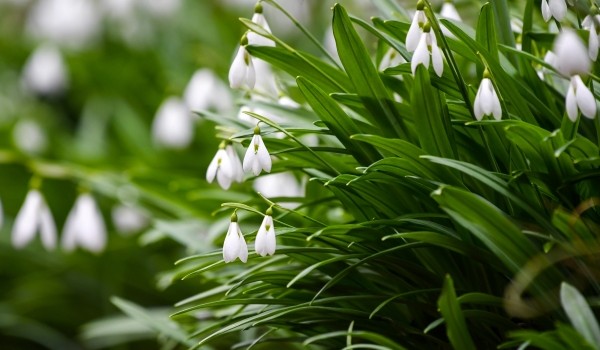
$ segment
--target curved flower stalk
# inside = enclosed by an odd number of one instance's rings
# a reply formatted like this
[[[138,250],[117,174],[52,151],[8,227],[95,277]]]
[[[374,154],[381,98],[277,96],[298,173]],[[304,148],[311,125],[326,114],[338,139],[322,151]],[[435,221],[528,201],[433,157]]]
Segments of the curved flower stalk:
[[[598,25],[600,22],[600,14],[598,14],[598,8],[594,7],[592,10],[592,14],[586,16],[582,22],[582,27],[589,32],[588,39],[588,52],[589,56],[592,61],[596,61],[598,54],[599,45],[600,41],[600,37],[598,33]]]
[[[417,9],[414,15],[406,37],[406,48],[409,52],[413,52],[416,50],[423,32],[423,26],[427,23],[427,19],[424,10],[425,6],[425,2],[422,0],[417,1]]]
[[[256,253],[261,256],[272,255],[275,253],[276,247],[276,239],[272,215],[272,209],[270,208],[266,210],[266,214],[258,231],[256,236],[255,247]]]
[[[230,87],[234,89],[240,89],[245,87],[249,90],[253,90],[256,80],[256,76],[252,57],[250,55],[246,49],[248,42],[247,33],[242,38],[240,46],[230,68],[228,77],[229,79]]]
[[[502,111],[500,102],[492,82],[489,78],[489,73],[486,69],[484,73],[484,77],[482,80],[475,98],[474,105],[474,112],[477,120],[482,120],[483,116],[488,115],[492,115],[496,120],[500,120],[502,116]]]
[[[561,21],[566,15],[567,11],[567,5],[565,0],[541,0],[541,10],[543,18],[547,23],[553,16],[557,21]]]
[[[223,258],[226,263],[232,262],[238,258],[243,262],[247,262],[248,254],[247,244],[241,231],[238,222],[238,218],[236,213],[234,212],[231,217],[231,221],[224,241],[223,250]]]
[[[34,239],[36,232],[40,232],[42,243],[47,250],[55,249],[57,239],[56,226],[50,210],[41,193],[36,189],[32,189],[28,192],[23,205],[18,213],[13,226],[12,233],[12,243],[15,248],[22,248],[27,245],[30,241]]]
[[[216,154],[209,165],[207,170],[206,177],[207,182],[211,183],[216,178],[218,183],[222,188],[226,190],[230,187],[235,175],[234,165],[233,165],[229,155],[225,148],[226,148],[225,142],[222,142]]]
[[[189,146],[193,138],[193,121],[189,111],[184,102],[177,97],[170,97],[162,103],[157,112],[152,125],[152,134],[155,143],[160,146],[171,149],[183,149]]]
[[[251,20],[262,28],[269,33],[271,33],[271,30],[263,14],[263,10],[262,1],[258,1],[255,7],[253,16]],[[261,46],[275,46],[275,42],[270,39],[253,32],[248,32],[247,36],[248,38],[248,44],[252,45]]]
[[[94,253],[99,253],[103,251],[106,245],[107,235],[106,228],[102,214],[91,194],[87,193],[83,193],[77,199],[66,220],[62,235],[62,248],[67,251],[72,251],[78,246]]]
[[[554,44],[554,52],[556,53],[555,66],[560,73],[570,79],[570,83],[567,91],[565,104],[568,117],[572,122],[577,121],[578,111],[581,111],[583,115],[589,118],[594,118],[597,110],[595,98],[583,81],[580,76],[585,76],[590,73],[591,65],[587,50],[582,41],[574,31],[569,29],[564,29],[559,35]]]
[[[271,171],[272,163],[269,153],[260,134],[260,129],[258,125],[254,129],[254,135],[244,157],[243,164],[243,168],[245,172],[250,172],[257,176],[260,174],[262,170],[269,173]]]
[[[419,64],[423,64],[428,69],[431,61],[436,74],[441,77],[443,73],[443,60],[441,50],[437,45],[437,41],[435,35],[431,30],[430,24],[426,23],[423,28],[423,32],[418,45],[413,55],[411,62],[411,68],[413,75],[414,75]]]

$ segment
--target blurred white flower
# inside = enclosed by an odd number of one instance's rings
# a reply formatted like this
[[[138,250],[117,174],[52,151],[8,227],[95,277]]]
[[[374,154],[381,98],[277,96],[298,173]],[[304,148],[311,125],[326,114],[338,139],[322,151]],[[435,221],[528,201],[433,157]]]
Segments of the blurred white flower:
[[[304,196],[305,190],[305,183],[297,180],[293,174],[289,172],[283,172],[281,173],[269,174],[258,177],[254,180],[253,185],[254,190],[267,198],[271,199],[280,197],[291,198],[301,197]],[[297,202],[289,201],[291,202],[277,202],[277,204],[290,209],[297,206]]]
[[[14,247],[20,249],[27,245],[35,236],[39,230],[42,243],[47,250],[55,249],[57,236],[55,223],[49,208],[41,193],[35,189],[31,189],[28,193],[23,204],[16,217],[12,230],[12,243]]]
[[[257,125],[254,130],[254,135],[244,157],[243,164],[243,168],[245,172],[250,172],[257,176],[261,173],[262,170],[269,172],[271,171],[272,163],[270,155],[266,147],[260,134],[260,129]]]
[[[101,12],[97,7],[95,2],[91,0],[39,0],[33,7],[30,12],[27,21],[27,29],[35,38],[47,40],[63,45],[76,48],[84,46],[97,37],[101,28]]]
[[[424,9],[425,5],[424,1],[420,0],[417,4],[417,9],[414,15],[406,37],[406,48],[410,53],[416,50],[422,36],[423,31],[423,27],[427,21],[426,14],[425,16]]]
[[[597,109],[596,105],[596,101],[592,93],[584,83],[579,75],[576,75],[571,78],[566,97],[566,109],[569,119],[574,122],[577,120],[579,109],[583,115],[591,119],[595,118]]]
[[[230,87],[234,89],[240,89],[246,86],[248,90],[252,90],[254,87],[256,79],[256,75],[252,58],[246,49],[246,45],[242,43],[237,52],[229,71],[229,79]],[[243,39],[242,41],[247,41],[247,39]]]
[[[122,204],[114,207],[111,211],[111,215],[113,223],[118,232],[126,235],[138,232],[148,226],[149,222],[149,214],[141,208],[134,205]]]
[[[67,72],[63,58],[58,48],[50,44],[44,44],[37,47],[27,60],[24,66],[21,78],[21,84],[26,90],[32,93],[45,96],[53,96],[61,94],[67,87],[68,81],[67,76]]]
[[[255,80],[254,91],[262,95],[267,96],[274,99],[278,97],[278,91],[275,74],[273,72],[270,64],[262,60],[258,59],[254,59],[253,61],[255,73]]]
[[[44,152],[47,147],[47,139],[45,131],[42,129],[38,123],[32,120],[24,119],[18,121],[13,130],[13,138],[16,145],[23,152],[31,154],[38,154]]]
[[[561,21],[565,16],[567,12],[567,5],[565,0],[541,0],[541,9],[543,18],[547,23],[553,16],[557,21]]]
[[[62,248],[66,251],[72,251],[79,246],[93,253],[99,253],[103,251],[106,245],[107,235],[106,228],[102,214],[91,194],[84,193],[79,195],[73,207],[67,217],[62,234]]]
[[[401,64],[406,63],[406,61],[395,49],[390,47],[386,52],[382,58],[378,67],[380,71],[383,71],[388,68],[397,66]]]
[[[276,239],[275,232],[272,215],[272,210],[269,208],[256,235],[255,246],[255,252],[261,256],[274,255],[276,248]]]
[[[571,77],[575,75],[586,75],[590,73],[591,65],[587,50],[583,42],[574,30],[564,28],[555,41],[553,50],[556,56],[555,66],[559,73],[567,77]]]
[[[600,15],[596,14],[597,15],[587,15],[582,22],[582,27],[587,30],[588,30],[589,34],[588,39],[588,52],[590,59],[594,61],[597,59],[600,39],[598,32],[597,24],[600,23]]]
[[[413,75],[414,75],[419,64],[423,64],[428,69],[431,60],[435,73],[441,77],[443,73],[443,60],[440,48],[437,46],[437,42],[434,31],[433,33],[428,23],[424,25],[424,26],[419,43],[413,55],[411,62],[411,68]]]
[[[196,71],[190,80],[184,92],[184,100],[188,108],[192,111],[197,111],[208,110],[213,108],[218,112],[226,112],[231,109],[232,99],[229,90],[226,86],[212,70],[205,68]]]
[[[232,180],[237,181],[235,182],[242,183],[244,174],[242,163],[233,145],[234,144],[228,144],[225,148],[228,157],[232,167]]]
[[[248,251],[246,242],[238,224],[237,219],[237,215],[234,213],[231,218],[231,221],[224,241],[223,252],[223,257],[225,262],[228,263],[233,261],[238,257],[243,263],[247,262],[248,255]]]
[[[491,80],[487,76],[486,71],[482,80],[475,98],[474,105],[474,110],[475,116],[477,120],[482,120],[483,116],[488,115],[492,115],[496,120],[500,120],[502,116],[502,111],[500,102]]]
[[[193,120],[188,109],[183,101],[176,97],[170,97],[162,103],[155,116],[152,126],[152,133],[154,141],[157,145],[173,149],[182,149],[187,147],[192,142],[194,127]]]
[[[267,33],[272,33],[270,28],[263,13],[262,3],[259,1],[255,7],[255,11],[252,18],[252,22],[263,28]],[[261,46],[275,46],[275,42],[272,40],[251,31],[247,33],[248,44],[252,45]]]
[[[209,165],[207,169],[206,178],[207,182],[212,183],[216,177],[218,183],[222,188],[226,190],[230,187],[235,175],[234,170],[234,165],[232,165],[232,162],[223,144],[222,143],[219,149]]]
[[[445,0],[440,11],[440,16],[449,19],[460,22],[462,22],[462,19],[455,6],[452,0]]]

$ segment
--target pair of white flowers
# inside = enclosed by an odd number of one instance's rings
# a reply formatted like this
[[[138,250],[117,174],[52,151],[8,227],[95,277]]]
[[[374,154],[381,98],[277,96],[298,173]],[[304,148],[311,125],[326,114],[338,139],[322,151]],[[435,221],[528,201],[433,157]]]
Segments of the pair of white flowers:
[[[102,215],[93,197],[88,193],[83,193],[77,199],[66,220],[62,236],[62,248],[69,252],[79,246],[92,252],[97,253],[101,252],[106,244],[106,229]],[[51,212],[42,194],[36,189],[31,189],[27,195],[25,201],[16,218],[12,232],[12,243],[15,248],[22,248],[32,241],[39,232],[43,246],[49,250],[54,249],[57,244],[57,229]]]
[[[553,16],[557,21],[561,21],[566,15],[567,11],[567,5],[565,0],[541,0],[541,10],[543,18],[547,23]]]
[[[431,25],[428,21],[424,11],[425,7],[425,1],[419,0],[417,4],[417,8],[407,34],[406,41],[406,49],[410,52],[414,52],[411,62],[411,69],[414,76],[417,66],[421,64],[428,68],[431,62],[435,72],[440,77],[443,73],[443,59],[441,50],[438,46],[435,34],[431,29]]]
[[[224,142],[220,145],[219,149],[209,165],[206,175],[206,179],[210,184],[216,178],[219,185],[224,189],[228,189],[234,181],[239,182],[243,181],[244,172],[251,173],[257,176],[263,171],[270,172],[272,167],[272,161],[269,153],[260,134],[260,129],[257,125],[254,130],[254,134],[245,155],[242,164],[232,144]]]
[[[224,241],[223,250],[223,258],[226,263],[232,262],[238,258],[243,262],[247,262],[248,254],[248,250],[246,242],[238,223],[238,219],[235,212],[231,217],[231,221]],[[256,235],[255,250],[260,256],[273,255],[276,249],[276,240],[271,208],[269,208]]]

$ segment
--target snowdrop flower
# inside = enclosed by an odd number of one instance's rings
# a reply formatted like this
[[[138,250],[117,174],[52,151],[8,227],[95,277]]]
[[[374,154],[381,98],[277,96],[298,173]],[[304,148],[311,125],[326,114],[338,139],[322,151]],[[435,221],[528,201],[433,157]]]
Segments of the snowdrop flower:
[[[588,48],[588,52],[590,59],[594,61],[597,59],[599,46],[600,37],[598,33],[597,25],[600,21],[600,16],[598,13],[598,9],[594,7],[592,11],[593,14],[586,16],[582,22],[582,27],[589,31]]]
[[[261,0],[256,5],[254,10],[254,14],[251,21],[263,28],[266,32],[271,33],[271,30],[263,14],[263,9]],[[270,39],[253,32],[248,32],[247,36],[248,38],[248,44],[252,45],[261,46],[275,46],[275,42]]]
[[[222,188],[226,190],[230,187],[235,175],[234,170],[234,166],[227,151],[225,149],[225,142],[222,142],[217,152],[209,165],[207,170],[206,177],[207,182],[212,183],[216,177],[218,183]]]
[[[15,248],[22,248],[34,239],[36,232],[40,232],[42,243],[47,250],[55,249],[57,236],[55,223],[50,210],[41,193],[36,189],[31,189],[26,197],[23,205],[18,213],[13,226],[12,233],[12,243]]]
[[[423,0],[419,0],[417,4],[417,9],[413,17],[411,24],[407,33],[406,42],[406,49],[410,52],[415,51],[419,43],[420,38],[422,35],[422,29],[427,21],[424,10],[425,6],[425,2]]]
[[[492,115],[496,120],[500,120],[502,116],[502,111],[500,102],[495,90],[492,82],[489,78],[489,74],[486,69],[484,73],[484,77],[482,80],[475,98],[474,105],[474,112],[477,120],[482,120],[484,115]]]
[[[571,77],[575,75],[587,75],[590,71],[591,65],[587,50],[583,42],[576,33],[576,32],[570,29],[563,29],[555,41],[553,50],[556,56],[555,67],[558,71],[558,72],[567,77]]]
[[[383,71],[388,68],[397,66],[401,64],[406,63],[406,60],[393,48],[389,48],[384,55],[381,60],[379,66],[379,71]]]
[[[183,98],[188,108],[192,111],[208,110],[212,108],[219,112],[226,112],[230,110],[232,103],[231,97],[229,90],[216,74],[210,69],[204,68],[196,71],[186,87]]]
[[[241,160],[240,159],[232,144],[228,144],[225,148],[226,153],[229,159],[230,163],[232,167],[232,179],[240,184],[243,180],[244,172]]]
[[[229,79],[230,87],[234,89],[239,89],[245,87],[250,90],[253,90],[256,80],[256,76],[252,57],[250,55],[246,50],[246,46],[248,43],[247,35],[244,35],[240,46],[229,71]]]
[[[569,119],[574,122],[577,120],[579,109],[582,114],[588,118],[593,119],[596,114],[596,101],[592,93],[584,83],[579,75],[576,75],[571,78],[566,97],[566,109]]]
[[[553,16],[557,21],[561,21],[565,16],[567,12],[567,5],[565,0],[541,0],[541,9],[543,18],[547,23]]]
[[[67,70],[60,51],[54,46],[50,44],[43,44],[35,49],[26,62],[22,72],[21,83],[26,90],[38,95],[47,96],[53,96],[61,94],[67,87]]]
[[[101,11],[97,10],[96,2],[89,0],[40,0],[35,4],[31,10],[27,20],[27,31],[35,37],[39,39],[49,40],[56,43],[71,47],[78,48],[84,46],[92,40],[97,37],[100,32],[102,22]]]
[[[162,103],[157,112],[152,125],[152,133],[154,141],[157,145],[173,149],[182,149],[187,147],[191,142],[193,138],[193,121],[188,109],[183,101],[176,97],[170,97]]]
[[[437,41],[435,35],[431,30],[430,24],[426,23],[423,27],[423,32],[419,41],[419,43],[413,55],[411,63],[411,68],[413,75],[414,75],[419,64],[423,64],[427,68],[429,68],[430,61],[432,61],[434,70],[437,75],[441,77],[443,73],[443,60],[440,48],[437,45]]]
[[[32,120],[23,119],[23,120],[18,121],[13,130],[13,138],[16,145],[23,152],[30,154],[38,154],[43,152],[46,150],[48,143],[45,131],[40,126],[38,123]]]
[[[440,16],[449,19],[456,21],[462,22],[462,19],[459,14],[455,6],[452,1],[453,0],[446,0],[443,4],[441,9],[440,12]]]
[[[255,80],[254,91],[259,93],[267,97],[275,99],[278,95],[278,91],[275,74],[273,72],[270,64],[264,61],[256,58],[253,62],[255,71]]]
[[[84,193],[79,195],[73,207],[67,217],[62,235],[62,248],[67,251],[72,251],[78,246],[94,253],[99,253],[103,251],[106,244],[107,234],[104,220],[94,198],[88,193]]]
[[[223,249],[223,257],[225,262],[228,263],[233,261],[238,257],[243,263],[247,262],[248,254],[247,244],[241,231],[238,223],[238,219],[236,213],[234,212],[231,217],[231,221],[225,238]]]
[[[149,222],[149,214],[141,208],[134,205],[126,204],[122,204],[114,207],[111,211],[112,222],[119,233],[127,235],[138,232],[148,226]]]
[[[276,245],[276,240],[271,208],[266,210],[266,214],[258,231],[256,236],[255,247],[256,253],[261,256],[272,255],[275,253]]]
[[[244,157],[243,164],[243,168],[245,172],[252,172],[256,176],[258,176],[262,170],[269,172],[271,171],[272,163],[269,153],[260,134],[260,129],[258,125],[254,128],[254,135]]]

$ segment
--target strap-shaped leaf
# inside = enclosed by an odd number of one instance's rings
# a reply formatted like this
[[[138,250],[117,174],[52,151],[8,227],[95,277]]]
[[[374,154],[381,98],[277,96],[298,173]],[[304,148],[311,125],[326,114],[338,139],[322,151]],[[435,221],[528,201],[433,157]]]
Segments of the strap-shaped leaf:
[[[438,307],[445,321],[448,337],[454,349],[469,350],[475,350],[476,348],[467,329],[466,321],[457,298],[452,279],[448,274],[445,279],[444,284],[440,298],[438,300]]]

